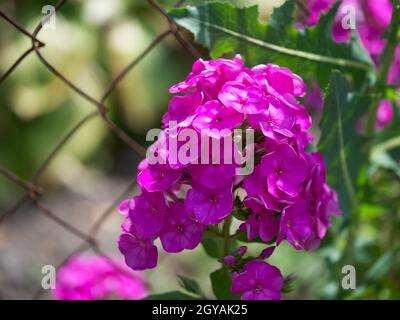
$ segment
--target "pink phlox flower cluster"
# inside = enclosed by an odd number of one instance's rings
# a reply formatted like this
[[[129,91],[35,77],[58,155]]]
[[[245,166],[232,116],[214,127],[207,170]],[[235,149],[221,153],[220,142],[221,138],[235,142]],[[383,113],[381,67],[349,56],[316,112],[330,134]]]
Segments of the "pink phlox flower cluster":
[[[316,248],[330,225],[330,216],[340,214],[336,192],[330,189],[326,182],[325,164],[320,154],[307,152],[306,148],[313,138],[307,131],[311,126],[311,118],[296,98],[305,96],[306,86],[302,79],[288,69],[271,64],[246,67],[238,54],[233,59],[197,60],[194,64],[191,72],[185,80],[171,87],[170,91],[174,95],[162,120],[163,129],[157,140],[149,149],[151,156],[141,162],[137,178],[141,190],[140,194],[121,203],[120,210],[126,219],[118,245],[131,269],[140,270],[156,267],[157,261],[156,239],[160,240],[162,248],[169,253],[175,253],[196,248],[201,241],[203,233],[208,225],[219,224],[236,209],[248,211],[248,217],[238,230],[246,233],[249,240],[259,237],[264,242],[276,241],[278,246],[285,239],[297,250]],[[254,150],[254,170],[244,175],[239,175],[237,169],[243,167],[243,163],[228,158],[227,154],[246,156],[250,150]],[[254,131],[254,139],[240,149],[234,140],[225,139],[234,136],[237,129]],[[257,273],[257,267],[263,273],[277,275],[275,267],[256,262],[245,267],[247,274]],[[263,294],[258,297],[278,298],[280,284],[278,279]],[[243,286],[236,285],[234,292],[247,292]],[[237,196],[239,189],[244,196],[239,205]],[[257,293],[247,293],[249,297],[257,297]],[[183,134],[184,139],[175,139]],[[244,276],[239,274],[237,282]]]

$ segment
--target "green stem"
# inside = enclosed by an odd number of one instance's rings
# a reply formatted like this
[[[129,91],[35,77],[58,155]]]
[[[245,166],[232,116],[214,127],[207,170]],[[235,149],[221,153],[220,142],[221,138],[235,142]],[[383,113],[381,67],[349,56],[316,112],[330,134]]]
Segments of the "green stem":
[[[284,47],[267,42],[263,40],[257,39],[215,24],[209,22],[196,19],[198,23],[210,28],[213,28],[220,31],[237,38],[266,49],[272,51],[287,55],[296,57],[320,63],[328,64],[341,67],[345,67],[366,71],[371,71],[371,65],[361,62],[345,59],[326,56]]]
[[[339,160],[341,164],[341,168],[343,177],[343,181],[348,194],[350,198],[351,206],[350,218],[348,235],[345,249],[341,260],[346,261],[353,256],[354,248],[354,244],[355,234],[358,227],[359,221],[359,203],[355,189],[352,183],[350,175],[349,168],[347,164],[345,152],[345,145],[344,140],[342,135],[340,135],[339,140],[340,147],[339,150]],[[338,123],[339,131],[343,133],[343,128],[342,117],[340,113],[340,109],[338,109]],[[336,89],[337,101],[339,100],[339,93]]]
[[[400,136],[396,136],[396,137],[391,138],[382,143],[375,146],[374,151],[378,153],[390,150],[395,148],[400,147]]]
[[[230,215],[225,219],[222,232],[224,239],[223,253],[223,257],[229,254],[230,248],[230,243],[231,239],[230,232],[230,228],[232,220],[232,216]]]
[[[207,235],[215,237],[222,238],[224,237],[223,234],[222,234],[215,230],[211,227],[207,227],[205,231]]]

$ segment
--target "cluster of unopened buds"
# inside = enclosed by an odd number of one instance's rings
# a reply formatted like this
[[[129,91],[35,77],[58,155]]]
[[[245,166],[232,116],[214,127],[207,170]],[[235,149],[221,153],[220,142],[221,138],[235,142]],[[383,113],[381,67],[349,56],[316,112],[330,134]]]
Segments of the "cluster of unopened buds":
[[[327,184],[323,157],[318,152],[308,152],[307,148],[312,141],[312,136],[307,131],[311,125],[311,119],[297,98],[305,96],[306,86],[302,79],[288,69],[270,64],[246,68],[239,54],[232,59],[197,60],[186,80],[173,86],[169,91],[175,95],[171,100],[167,111],[163,118],[163,127],[156,142],[149,148],[147,158],[140,163],[137,178],[141,190],[140,194],[121,203],[120,210],[126,218],[119,241],[119,247],[128,266],[137,271],[157,266],[158,250],[154,241],[159,238],[162,248],[169,253],[176,253],[186,249],[191,250],[199,245],[206,230],[218,230],[218,225],[228,224],[228,233],[231,220],[241,220],[239,225],[229,237],[243,236],[245,242],[256,240],[269,246],[259,256],[252,258],[243,258],[246,250],[241,247],[239,254],[226,251],[226,257],[220,258],[232,273],[232,294],[242,294],[242,299],[279,299],[284,280],[279,269],[264,261],[282,241],[287,240],[296,250],[316,248],[325,235],[330,224],[330,215],[340,215],[336,193]]]

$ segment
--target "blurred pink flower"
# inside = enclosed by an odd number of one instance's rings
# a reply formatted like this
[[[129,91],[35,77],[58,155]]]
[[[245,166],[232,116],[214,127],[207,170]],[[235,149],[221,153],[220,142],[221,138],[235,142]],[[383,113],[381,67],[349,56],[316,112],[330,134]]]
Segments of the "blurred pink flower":
[[[144,298],[149,294],[141,274],[126,267],[122,262],[117,259],[113,259],[112,262],[101,256],[96,256],[76,255],[57,271],[56,288],[52,292],[55,299],[62,300],[98,300],[116,298],[131,300],[138,300]]]
[[[356,29],[360,36],[362,43],[376,64],[379,65],[379,58],[385,46],[385,42],[383,35],[390,24],[393,10],[392,4],[390,0],[342,0],[337,12],[332,29],[332,35],[334,40],[339,43],[348,41],[353,30],[343,25],[344,18],[353,13],[355,14]],[[303,28],[303,24],[310,26],[317,24],[322,13],[326,13],[337,2],[332,0],[325,0],[321,1],[315,0],[308,0],[304,2],[309,14],[301,18],[298,24]]]

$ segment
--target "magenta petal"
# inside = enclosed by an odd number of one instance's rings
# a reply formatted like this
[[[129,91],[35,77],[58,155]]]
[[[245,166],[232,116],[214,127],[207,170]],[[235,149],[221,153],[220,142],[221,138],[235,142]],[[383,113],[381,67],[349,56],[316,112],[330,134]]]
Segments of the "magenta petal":
[[[157,262],[158,255],[156,247],[151,240],[140,239],[133,235],[129,234],[122,234],[119,239],[119,249],[124,256],[126,264],[134,270],[142,270],[154,268],[156,266]]]
[[[129,211],[129,215],[132,225],[137,232],[142,235],[146,237],[152,237],[157,235],[163,226],[165,217],[167,210],[167,205],[165,197],[162,192],[158,192],[150,193],[143,191],[141,195],[134,197],[135,204],[134,209]]]
[[[165,191],[181,178],[182,174],[182,171],[178,169],[173,169],[166,165],[158,165],[150,165],[139,173],[137,179],[138,183],[143,187],[149,192]]]
[[[286,237],[288,241],[295,249],[300,250],[304,247],[305,243],[311,235],[313,223],[312,219],[307,207],[306,203],[302,198],[292,205],[284,209],[281,220],[281,227],[279,239],[280,241],[284,237]]]
[[[232,183],[231,183],[221,188],[210,189],[199,185],[193,186],[193,188],[188,191],[185,204],[188,211],[194,213],[199,222],[206,225],[209,224],[214,224],[218,223],[231,213],[233,206],[233,202]]]
[[[253,260],[246,263],[243,272],[233,277],[231,290],[233,294],[242,294],[241,300],[279,300],[281,297],[280,291],[283,286],[283,278],[279,269],[263,261],[257,260]]]
[[[168,218],[162,231],[161,230],[160,239],[165,251],[173,253],[179,252],[185,249],[194,249],[201,241],[205,226],[197,222],[187,210],[183,202],[178,202],[171,204],[168,213]]]

